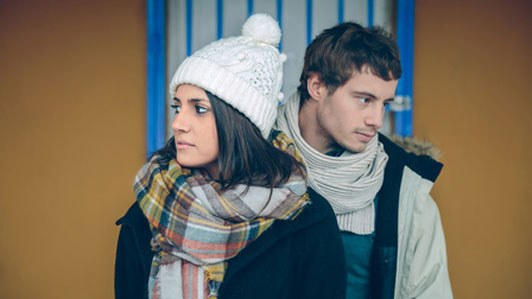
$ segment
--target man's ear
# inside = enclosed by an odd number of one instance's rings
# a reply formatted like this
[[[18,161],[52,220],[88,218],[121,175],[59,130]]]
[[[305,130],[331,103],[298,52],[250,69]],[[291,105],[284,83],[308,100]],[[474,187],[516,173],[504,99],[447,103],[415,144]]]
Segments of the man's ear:
[[[325,98],[328,94],[328,90],[321,78],[321,75],[317,73],[313,73],[308,77],[307,82],[307,90],[309,94],[310,98],[319,101]]]

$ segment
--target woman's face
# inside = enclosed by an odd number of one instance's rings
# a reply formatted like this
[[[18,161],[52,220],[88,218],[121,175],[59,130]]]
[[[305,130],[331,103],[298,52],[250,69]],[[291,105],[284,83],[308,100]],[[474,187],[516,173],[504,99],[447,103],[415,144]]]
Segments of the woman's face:
[[[203,168],[208,171],[211,177],[217,178],[218,170],[217,162],[219,151],[218,139],[214,113],[210,102],[204,90],[193,85],[183,84],[178,87],[174,97],[172,106],[175,110],[176,115],[171,126],[174,133],[177,156],[177,161],[181,166],[193,168]]]

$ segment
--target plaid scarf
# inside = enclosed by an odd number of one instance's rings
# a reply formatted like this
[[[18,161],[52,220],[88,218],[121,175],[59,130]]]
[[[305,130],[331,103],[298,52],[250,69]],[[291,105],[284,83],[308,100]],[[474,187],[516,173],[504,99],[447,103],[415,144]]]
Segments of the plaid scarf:
[[[294,172],[288,181],[282,186],[273,188],[250,186],[240,184],[222,191],[220,185],[212,180],[206,179],[198,169],[183,168],[173,159],[167,164],[158,164],[156,156],[141,168],[135,179],[134,190],[141,209],[149,221],[153,235],[152,246],[155,251],[149,281],[149,298],[216,298],[218,290],[222,282],[228,260],[236,255],[271,226],[275,219],[289,220],[295,218],[308,202],[304,172]],[[293,155],[299,163],[303,163],[292,142],[284,133],[279,133],[272,143],[276,147]]]

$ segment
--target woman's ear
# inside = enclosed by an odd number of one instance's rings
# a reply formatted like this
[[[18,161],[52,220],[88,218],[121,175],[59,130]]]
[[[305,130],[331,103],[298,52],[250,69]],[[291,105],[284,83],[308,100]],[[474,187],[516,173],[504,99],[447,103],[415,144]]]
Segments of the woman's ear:
[[[325,98],[328,94],[328,90],[321,78],[321,75],[317,73],[312,73],[307,80],[307,90],[310,96],[310,98],[319,101]]]

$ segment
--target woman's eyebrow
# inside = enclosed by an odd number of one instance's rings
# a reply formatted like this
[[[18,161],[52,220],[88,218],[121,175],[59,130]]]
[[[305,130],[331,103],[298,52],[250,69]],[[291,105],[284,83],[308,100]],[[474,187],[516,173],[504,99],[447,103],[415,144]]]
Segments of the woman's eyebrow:
[[[210,102],[206,99],[196,98],[192,98],[188,100],[191,102],[197,103],[200,102]]]
[[[210,102],[206,99],[198,98],[192,98],[187,100],[190,102],[195,102],[193,103],[202,102]],[[182,101],[178,98],[174,96],[173,99],[173,100],[181,103]]]

